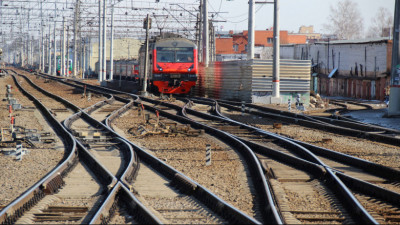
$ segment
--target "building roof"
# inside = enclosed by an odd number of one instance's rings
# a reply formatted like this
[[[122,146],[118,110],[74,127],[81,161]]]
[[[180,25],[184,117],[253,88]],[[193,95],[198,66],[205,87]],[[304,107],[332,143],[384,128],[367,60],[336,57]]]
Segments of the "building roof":
[[[385,43],[389,41],[389,38],[367,38],[369,39],[365,39],[347,40],[337,40],[331,41],[328,43],[332,45],[337,44],[358,44],[373,43],[377,43],[381,42]],[[329,42],[325,41],[321,41],[323,42],[317,42],[314,44],[326,44]]]

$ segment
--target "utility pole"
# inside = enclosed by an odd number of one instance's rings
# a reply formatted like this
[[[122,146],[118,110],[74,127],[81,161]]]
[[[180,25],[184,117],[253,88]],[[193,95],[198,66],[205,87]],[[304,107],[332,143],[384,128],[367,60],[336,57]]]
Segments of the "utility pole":
[[[106,81],[107,75],[106,77],[107,73],[106,60],[107,59],[106,54],[106,31],[107,33],[106,28],[106,2],[108,1],[104,0],[103,1],[103,48],[102,46],[103,52],[103,81]]]
[[[102,0],[99,0],[99,41],[98,58],[99,72],[98,76],[99,82],[102,82],[103,80],[102,61],[102,30],[101,32],[102,26],[102,18],[101,14],[102,4]]]
[[[56,27],[57,13],[57,9],[56,4],[55,2],[55,7],[54,24],[54,55],[53,60],[54,58],[53,67],[54,67],[53,70],[53,75],[56,76],[57,72],[57,65],[56,50],[57,50],[56,48],[57,44],[56,37]]]
[[[215,53],[216,55],[215,48],[215,29],[212,22],[210,22],[210,27],[209,25],[210,31],[210,47],[209,45],[210,49],[210,61],[213,62],[215,61]]]
[[[78,16],[80,8],[80,0],[76,0],[75,8],[74,19],[74,47],[73,64],[73,76],[76,77],[77,75],[77,35],[78,31],[77,24],[79,19]]]
[[[50,76],[52,69],[51,53],[51,44],[52,46],[51,39],[51,29],[50,18],[48,22],[49,26],[49,39],[48,54],[48,70],[47,72]]]
[[[69,41],[69,26],[67,26],[67,33],[66,46],[67,44],[66,49],[67,53],[66,53],[67,55],[66,68],[67,66],[66,70],[66,74],[67,72],[66,76],[68,77],[69,76],[70,68],[70,56]]]
[[[205,67],[208,67],[209,61],[209,28],[208,11],[208,7],[207,0],[203,0],[203,47],[203,62]]]
[[[394,27],[393,40],[392,55],[391,78],[390,94],[389,103],[388,116],[396,116],[400,115],[400,48],[399,40],[400,41],[399,35],[400,29],[400,0],[396,0],[395,3]]]
[[[145,57],[144,70],[144,77],[142,93],[143,96],[147,96],[147,88],[148,70],[148,61],[149,55],[148,57],[149,41],[149,33],[150,25],[149,27],[150,21],[149,14],[147,14],[144,25],[145,25],[146,33]]]
[[[33,45],[34,41],[34,37],[32,35],[30,43],[30,47],[31,51],[30,52],[31,64],[33,67],[34,62],[34,58],[33,55],[34,49]]]
[[[110,79],[112,82],[113,78],[113,63],[114,65],[113,58],[113,48],[114,34],[114,30],[113,26],[114,22],[114,4],[112,4],[111,13],[111,30],[110,47]]]
[[[86,38],[83,38],[82,54],[82,79],[85,79],[86,63],[85,52],[86,42]]]
[[[29,50],[30,42],[29,32],[30,28],[30,10],[28,10],[28,20],[27,27],[28,25],[27,32],[27,36],[26,47],[27,63],[28,65],[32,64],[30,62],[31,59],[30,58],[30,48]]]
[[[199,13],[197,13],[197,17],[196,30],[196,43],[198,50],[198,58],[199,62],[201,60],[200,45],[201,28],[200,27],[201,21],[201,17]]]
[[[280,37],[279,16],[279,0],[275,0],[274,9],[274,29],[273,33],[274,37],[273,54],[273,75],[272,80],[273,86],[273,90],[271,102],[272,104],[276,100],[280,103],[280,99],[274,99],[275,98],[280,98]]]
[[[202,0],[200,0],[200,4],[199,9],[200,13],[199,14],[199,26],[198,28],[199,32],[199,36],[198,53],[198,58],[199,62],[203,62],[203,57],[202,59],[203,53],[203,34],[202,36],[203,28],[203,21],[202,23],[203,17],[203,7]]]
[[[44,45],[43,38],[43,18],[42,5],[42,1],[40,1],[40,12],[41,16],[40,31],[40,38],[41,36],[39,50],[40,51],[39,58],[39,71],[42,72],[43,72],[44,58],[44,52],[43,43]]]
[[[63,17],[63,21],[62,26],[63,26],[62,39],[62,46],[61,63],[61,76],[65,77],[66,75],[66,71],[65,73],[66,68],[65,57],[66,53],[65,55],[66,42],[65,44],[66,35],[65,18],[66,17]]]
[[[248,36],[247,55],[247,59],[250,60],[254,58],[254,53],[255,35],[255,0],[249,0],[249,9],[248,28]]]

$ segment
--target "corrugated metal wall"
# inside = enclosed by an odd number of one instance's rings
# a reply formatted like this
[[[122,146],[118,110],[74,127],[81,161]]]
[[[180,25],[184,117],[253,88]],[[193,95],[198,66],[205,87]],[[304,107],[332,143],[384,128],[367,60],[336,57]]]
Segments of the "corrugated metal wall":
[[[258,60],[244,60],[217,62],[211,63],[208,68],[200,68],[198,83],[196,87],[197,94],[203,96],[205,95],[213,98],[252,102],[252,95],[263,95],[267,96],[272,94],[272,60]],[[280,85],[281,93],[286,92],[295,93],[293,92],[305,93],[309,93],[311,76],[311,62],[308,60],[280,60]]]

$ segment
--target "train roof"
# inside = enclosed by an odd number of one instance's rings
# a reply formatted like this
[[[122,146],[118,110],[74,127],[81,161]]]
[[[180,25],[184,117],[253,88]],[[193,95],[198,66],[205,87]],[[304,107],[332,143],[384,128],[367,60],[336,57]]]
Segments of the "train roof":
[[[166,39],[162,39],[156,40],[155,45],[157,47],[192,47],[197,48],[196,44],[192,42],[192,41],[185,38],[164,38]]]

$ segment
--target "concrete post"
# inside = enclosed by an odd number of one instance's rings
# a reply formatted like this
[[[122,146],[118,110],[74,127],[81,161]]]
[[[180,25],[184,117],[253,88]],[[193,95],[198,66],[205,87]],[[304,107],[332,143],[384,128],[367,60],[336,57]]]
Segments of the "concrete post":
[[[208,10],[208,5],[207,0],[203,0],[203,40],[203,62],[205,67],[208,67],[209,61],[209,29]]]
[[[51,44],[52,46],[51,39],[51,29],[50,20],[49,23],[49,39],[48,54],[48,69],[47,73],[50,74],[51,74],[52,70],[52,66],[51,53]]]
[[[98,56],[98,76],[99,82],[101,82],[103,81],[103,77],[102,64],[103,63],[102,56],[102,30],[101,32],[102,26],[102,18],[101,14],[102,4],[102,0],[99,0],[99,36],[98,41],[99,39],[98,45],[99,43]]]
[[[249,60],[254,58],[255,31],[255,0],[249,0],[249,6],[248,25],[248,35],[247,54],[247,59],[249,59]]]
[[[145,55],[145,59],[144,72],[144,76],[143,85],[142,94],[143,96],[147,96],[147,88],[148,70],[148,61],[149,55],[148,57],[149,41],[149,25],[150,21],[149,14],[147,14],[146,20],[147,18],[146,29],[146,38]]]
[[[271,103],[280,103],[280,37],[279,16],[279,0],[275,0],[274,9],[274,29],[273,33],[274,37],[273,58],[273,75],[272,79],[273,87],[273,91],[272,96]]]
[[[400,0],[396,0],[395,3],[394,27],[393,39],[392,56],[391,79],[389,102],[388,116],[396,116],[400,115],[400,48],[399,40],[400,24]]]
[[[103,52],[103,81],[106,81],[107,68],[106,65],[106,39],[107,41],[106,36],[106,17],[106,0],[103,0],[103,48],[102,46]]]
[[[66,76],[69,77],[70,67],[70,61],[69,63],[70,57],[69,42],[69,26],[67,26],[67,32],[66,30],[67,35],[66,42],[66,59],[67,57],[66,66]],[[71,72],[72,74],[72,71]]]
[[[113,78],[113,64],[114,66],[113,57],[113,47],[114,31],[113,25],[114,21],[114,5],[113,3],[111,10],[111,30],[110,47],[110,79],[112,82]]]
[[[77,26],[79,18],[78,17],[79,10],[80,0],[76,0],[75,8],[74,19],[74,48],[73,63],[73,76],[76,77],[77,75],[77,40],[77,36],[78,28]]]
[[[65,59],[66,45],[65,40],[66,42],[66,32],[65,21],[65,17],[63,17],[63,25],[62,42],[62,46],[61,63],[61,76],[65,77],[66,75],[66,66]]]
[[[54,24],[54,46],[53,55],[54,53],[53,60],[54,60],[53,63],[53,70],[52,75],[56,76],[57,72],[56,73],[57,69],[57,62],[56,55],[57,57],[56,52],[56,48],[57,44],[55,43],[57,43],[56,38],[56,17],[53,19],[55,19]]]

